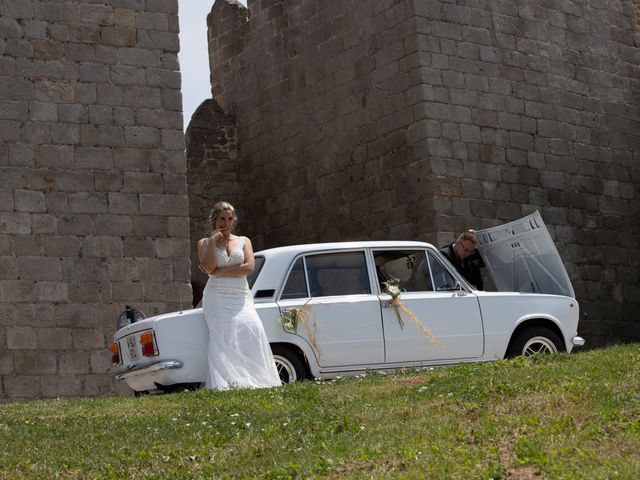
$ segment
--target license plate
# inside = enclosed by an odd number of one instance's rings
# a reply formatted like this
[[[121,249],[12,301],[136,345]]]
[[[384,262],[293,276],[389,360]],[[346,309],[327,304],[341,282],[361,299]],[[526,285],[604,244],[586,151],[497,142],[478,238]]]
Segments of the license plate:
[[[131,336],[130,336],[128,337],[127,338],[127,344],[129,352],[130,359],[134,361],[139,359],[137,351],[135,337]]]

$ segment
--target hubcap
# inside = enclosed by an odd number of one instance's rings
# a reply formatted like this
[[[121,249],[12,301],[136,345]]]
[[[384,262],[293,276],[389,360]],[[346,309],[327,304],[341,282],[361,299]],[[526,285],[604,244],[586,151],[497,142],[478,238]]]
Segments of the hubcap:
[[[287,359],[283,357],[278,355],[274,355],[275,364],[281,381],[284,384],[292,383],[296,381],[297,377],[295,369],[291,362]]]
[[[544,354],[551,354],[559,352],[556,346],[550,339],[541,336],[537,336],[532,338],[528,340],[523,349],[523,355],[528,356],[541,353]]]

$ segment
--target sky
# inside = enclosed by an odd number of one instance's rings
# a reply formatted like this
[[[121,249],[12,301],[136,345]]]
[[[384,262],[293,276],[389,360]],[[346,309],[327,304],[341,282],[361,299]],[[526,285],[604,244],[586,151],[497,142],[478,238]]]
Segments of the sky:
[[[209,65],[207,45],[207,36],[206,17],[212,7],[214,0],[178,0],[179,6],[180,36],[180,47],[179,60],[181,69],[184,119],[184,126],[185,130],[194,112],[200,103],[211,96],[209,78]]]

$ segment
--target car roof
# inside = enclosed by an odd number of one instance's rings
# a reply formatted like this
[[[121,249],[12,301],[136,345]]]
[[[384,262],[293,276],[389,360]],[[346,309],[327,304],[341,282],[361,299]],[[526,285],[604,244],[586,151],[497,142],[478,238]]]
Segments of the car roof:
[[[301,244],[277,247],[263,250],[256,252],[256,255],[274,256],[287,255],[296,255],[311,252],[320,251],[343,250],[366,248],[419,248],[432,247],[430,243],[415,241],[403,241],[382,240],[378,241],[359,241],[337,242]]]

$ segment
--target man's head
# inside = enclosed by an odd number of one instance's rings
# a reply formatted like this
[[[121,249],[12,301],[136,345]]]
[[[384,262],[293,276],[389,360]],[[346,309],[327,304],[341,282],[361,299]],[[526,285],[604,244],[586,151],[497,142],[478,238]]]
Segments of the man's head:
[[[454,244],[453,247],[456,254],[461,260],[464,259],[475,252],[477,244],[477,239],[476,235],[475,230],[469,229],[459,235]]]

